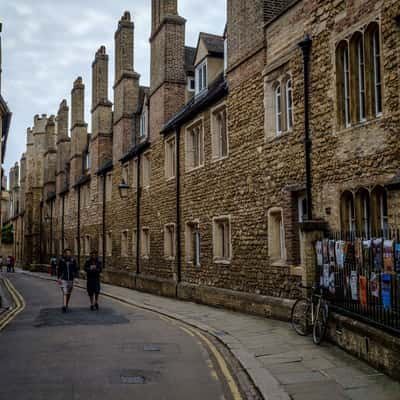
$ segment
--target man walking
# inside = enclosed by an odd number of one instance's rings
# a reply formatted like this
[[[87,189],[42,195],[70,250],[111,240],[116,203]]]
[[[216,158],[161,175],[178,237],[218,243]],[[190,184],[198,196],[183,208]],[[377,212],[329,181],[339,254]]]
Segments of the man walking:
[[[98,300],[100,292],[100,275],[102,270],[102,266],[101,262],[98,257],[96,251],[91,251],[90,258],[86,260],[84,268],[87,274],[87,290],[90,300],[90,308],[93,312],[93,310],[99,310]]]
[[[71,295],[73,288],[74,279],[77,277],[78,271],[76,260],[72,257],[70,249],[65,249],[59,263],[58,273],[57,274],[58,278],[58,282],[62,290],[63,294],[63,302],[62,311],[63,313],[67,312],[68,307]]]
[[[11,272],[15,272],[15,260],[14,256],[11,255],[10,258],[10,268]]]
[[[7,256],[6,261],[6,268],[7,272],[11,272],[11,257],[9,256]]]

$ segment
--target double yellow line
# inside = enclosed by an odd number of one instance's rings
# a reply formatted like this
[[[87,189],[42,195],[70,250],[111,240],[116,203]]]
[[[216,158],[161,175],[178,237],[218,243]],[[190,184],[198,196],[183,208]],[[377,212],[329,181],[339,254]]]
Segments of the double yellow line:
[[[15,307],[5,313],[5,314],[0,320],[0,331],[2,331],[19,313],[23,311],[26,305],[24,299],[8,279],[4,279],[3,281],[6,288],[10,294],[13,300]]]

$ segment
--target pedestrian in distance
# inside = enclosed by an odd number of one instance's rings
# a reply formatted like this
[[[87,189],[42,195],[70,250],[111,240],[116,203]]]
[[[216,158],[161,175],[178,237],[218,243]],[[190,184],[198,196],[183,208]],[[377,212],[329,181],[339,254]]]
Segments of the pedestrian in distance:
[[[6,266],[7,272],[11,272],[11,257],[9,256],[7,256],[6,261]]]
[[[50,265],[51,269],[50,270],[51,276],[56,276],[57,274],[57,262],[58,264],[57,257],[54,255],[53,255],[50,260]]]
[[[93,310],[99,310],[98,300],[100,292],[100,276],[102,269],[102,264],[98,256],[96,251],[92,251],[89,258],[86,260],[84,269],[85,269],[87,276],[87,292],[90,299],[90,308],[93,312]]]
[[[15,270],[15,260],[14,256],[11,255],[10,258],[10,268],[11,272],[13,272],[14,274]]]
[[[63,313],[67,312],[73,288],[74,280],[78,275],[78,269],[76,260],[72,256],[70,249],[65,249],[59,263],[57,274],[59,284],[62,290],[63,294],[63,302],[62,311]]]

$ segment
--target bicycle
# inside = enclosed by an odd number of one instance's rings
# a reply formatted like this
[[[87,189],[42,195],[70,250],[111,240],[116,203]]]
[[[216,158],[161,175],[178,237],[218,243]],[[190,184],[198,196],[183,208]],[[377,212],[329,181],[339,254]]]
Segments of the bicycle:
[[[309,298],[304,297],[297,300],[292,307],[291,316],[291,322],[292,326],[297,333],[302,336],[306,336],[310,333],[312,327],[313,338],[313,342],[318,345],[320,344],[326,334],[328,317],[328,304],[323,290],[320,286],[306,287],[301,284],[301,288],[313,290]]]

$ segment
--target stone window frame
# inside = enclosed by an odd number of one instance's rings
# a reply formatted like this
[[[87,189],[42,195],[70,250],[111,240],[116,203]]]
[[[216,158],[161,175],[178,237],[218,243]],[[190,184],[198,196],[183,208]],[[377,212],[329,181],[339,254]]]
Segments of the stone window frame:
[[[350,233],[352,234],[356,233],[363,236],[375,236],[387,232],[389,227],[388,222],[388,195],[387,191],[383,185],[379,184],[371,186],[362,186],[355,189],[348,189],[343,191],[340,195],[339,201],[340,207],[340,227],[342,232],[346,234]]]
[[[129,163],[126,163],[121,166],[121,176],[122,180],[125,184],[129,184]]]
[[[108,202],[112,201],[112,192],[113,180],[113,176],[111,172],[110,172],[105,175],[106,182],[105,188],[106,192],[106,202]]]
[[[369,21],[356,29],[353,29],[335,43],[334,57],[336,88],[336,122],[338,130],[350,129],[355,126],[364,124],[382,117],[383,113],[383,64],[381,30],[381,22],[379,18]],[[348,75],[345,68],[344,55],[347,51],[348,62]],[[348,98],[345,96],[348,91]]]
[[[166,180],[173,180],[176,176],[176,155],[177,151],[176,140],[175,134],[165,139],[164,152],[164,168],[165,176]]]
[[[84,254],[85,256],[89,256],[90,255],[91,247],[91,236],[87,234],[85,235],[84,236]]]
[[[222,215],[221,216],[213,217],[213,262],[219,264],[231,264],[232,260],[232,238],[231,215]]]
[[[205,163],[204,140],[204,117],[200,117],[188,125],[185,130],[185,168],[186,172],[194,171],[204,167]],[[197,143],[199,145],[198,152],[198,163],[196,166],[193,154],[191,154],[195,152],[193,149],[193,130],[200,127],[199,132],[200,137]]]
[[[194,93],[196,90],[196,81],[194,76],[188,76],[187,81],[187,91],[191,93]]]
[[[140,254],[141,258],[145,259],[149,259],[150,258],[151,244],[151,235],[150,228],[147,226],[141,227]]]
[[[224,160],[229,157],[229,141],[228,118],[228,113],[227,104],[224,100],[223,102],[217,105],[210,110],[210,125],[211,129],[212,149],[212,162],[220,161]],[[226,154],[223,156],[222,151],[223,145],[221,144],[222,140],[222,136],[220,130],[216,128],[218,128],[218,124],[217,119],[221,112],[223,112],[225,116],[225,140]]]
[[[198,95],[202,93],[207,90],[208,86],[208,61],[206,57],[205,59],[198,64],[195,68],[195,94]]]
[[[142,163],[141,173],[142,187],[145,189],[149,189],[151,185],[151,153],[152,152],[148,151],[147,152],[143,154]]]
[[[200,231],[199,220],[195,220],[187,221],[185,224],[185,258],[187,263],[194,266],[199,267],[201,266],[201,235]]]
[[[268,210],[268,255],[272,263],[277,265],[282,263],[285,264],[287,259],[287,255],[285,235],[285,229],[283,207],[273,207]]]
[[[264,111],[265,121],[264,125],[265,137],[267,141],[271,141],[289,134],[294,130],[295,124],[295,112],[293,98],[294,89],[293,80],[293,72],[289,69],[287,61],[285,63],[276,68],[266,73],[264,79]],[[279,98],[280,113],[277,113],[277,103],[278,91],[280,91]],[[288,100],[289,91],[291,96],[291,105]],[[287,85],[289,81],[291,84],[290,92]]]
[[[106,233],[106,256],[110,257],[112,256],[113,248],[113,237],[112,235],[113,231],[111,230]]]
[[[139,119],[139,137],[140,141],[145,141],[148,137],[149,131],[148,106],[144,103]]]
[[[137,249],[137,230],[136,228],[132,230],[132,244],[131,248],[132,250],[132,254],[133,256],[136,255]]]
[[[164,257],[168,260],[174,260],[176,256],[176,224],[174,223],[171,223],[164,225]]]
[[[121,232],[121,246],[120,253],[121,257],[128,257],[129,255],[129,231],[130,230],[126,229]]]

